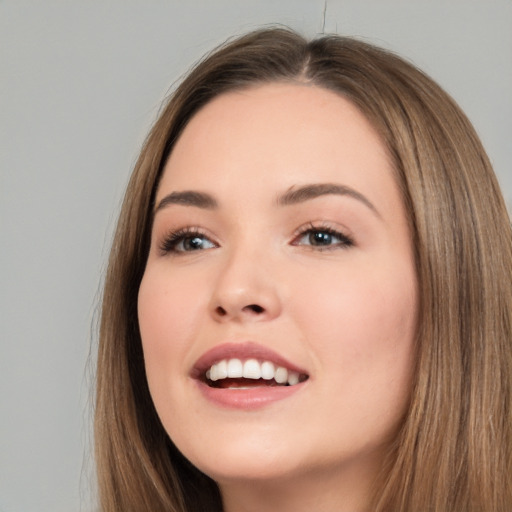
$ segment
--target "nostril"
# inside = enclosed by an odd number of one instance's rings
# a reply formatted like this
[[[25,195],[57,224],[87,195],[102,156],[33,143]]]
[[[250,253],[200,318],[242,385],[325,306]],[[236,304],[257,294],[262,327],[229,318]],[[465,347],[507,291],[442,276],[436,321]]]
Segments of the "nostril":
[[[219,306],[216,308],[216,312],[219,316],[223,316],[227,315],[227,312],[223,307]]]
[[[245,311],[251,311],[258,314],[262,313],[264,310],[264,308],[256,304],[253,304],[246,306],[242,309]]]
[[[240,308],[228,308],[221,306],[217,306],[214,311],[217,318],[237,317],[240,315],[249,317],[255,315],[253,316],[258,316],[266,312],[265,308],[257,304],[249,304]]]

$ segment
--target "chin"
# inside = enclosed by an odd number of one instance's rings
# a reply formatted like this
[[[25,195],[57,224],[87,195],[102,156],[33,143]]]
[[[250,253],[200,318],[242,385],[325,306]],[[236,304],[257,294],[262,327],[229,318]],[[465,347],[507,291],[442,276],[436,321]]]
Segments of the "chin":
[[[263,439],[257,436],[248,436],[244,439],[236,439],[226,434],[226,442],[218,441],[217,438],[212,438],[212,444],[199,451],[195,448],[192,454],[185,448],[182,452],[197,468],[217,482],[240,481],[262,481],[287,477],[300,473],[300,457],[294,456],[294,450],[282,440]]]
[[[246,460],[232,461],[226,461],[219,463],[202,467],[198,466],[200,470],[211,478],[219,485],[240,483],[239,484],[249,483],[254,485],[280,481],[293,480],[300,477],[302,472],[300,467],[287,463],[278,465],[267,462],[266,459],[250,462]]]

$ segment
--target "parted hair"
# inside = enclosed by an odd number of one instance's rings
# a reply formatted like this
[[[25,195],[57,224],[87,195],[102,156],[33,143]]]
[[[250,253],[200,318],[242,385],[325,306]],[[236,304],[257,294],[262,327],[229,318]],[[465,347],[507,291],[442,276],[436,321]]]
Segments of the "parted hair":
[[[164,164],[180,134],[196,112],[222,93],[274,82],[306,84],[332,90],[352,102],[377,130],[389,154],[406,209],[415,248],[415,260],[420,297],[414,376],[409,407],[375,484],[373,510],[377,512],[508,512],[512,511],[512,255],[512,233],[510,220],[489,160],[470,122],[451,98],[430,78],[406,61],[392,53],[351,37],[326,36],[309,41],[289,29],[275,28],[256,31],[230,41],[208,54],[188,75],[169,97],[145,142],[128,185],[112,247],[103,291],[98,353],[95,414],[95,451],[101,512],[220,512],[223,508],[217,484],[190,464],[178,451],[160,423],[148,390],[137,316],[137,297],[149,250],[153,202]]]

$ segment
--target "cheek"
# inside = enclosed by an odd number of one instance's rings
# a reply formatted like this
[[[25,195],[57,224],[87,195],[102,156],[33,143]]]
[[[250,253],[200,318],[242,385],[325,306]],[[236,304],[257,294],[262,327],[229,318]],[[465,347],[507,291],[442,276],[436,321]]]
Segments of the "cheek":
[[[302,328],[321,352],[324,363],[343,371],[344,376],[351,375],[371,385],[371,379],[384,383],[409,374],[412,363],[412,352],[416,328],[417,303],[416,280],[414,271],[410,264],[401,267],[396,265],[389,266],[384,263],[375,268],[363,266],[359,269],[352,267],[350,272],[339,271],[336,276],[317,276],[297,295],[305,298],[298,303],[302,310],[300,314]]]
[[[164,377],[169,375],[169,370],[173,368],[182,357],[190,345],[190,340],[194,338],[201,307],[201,301],[197,294],[197,289],[189,283],[183,283],[177,278],[149,269],[144,275],[140,286],[138,298],[138,316],[143,349],[149,383],[159,377],[159,372]]]
[[[393,438],[406,410],[410,395],[414,355],[414,345],[416,330],[417,298],[415,273],[411,263],[390,265],[382,257],[378,265],[349,265],[332,268],[324,274],[317,269],[314,278],[304,279],[295,291],[295,308],[294,317],[300,321],[300,332],[305,336],[315,359],[315,372],[319,400],[334,427],[324,433],[324,441],[331,446],[345,449],[344,440],[350,439],[355,446],[365,446],[368,451],[384,446]]]

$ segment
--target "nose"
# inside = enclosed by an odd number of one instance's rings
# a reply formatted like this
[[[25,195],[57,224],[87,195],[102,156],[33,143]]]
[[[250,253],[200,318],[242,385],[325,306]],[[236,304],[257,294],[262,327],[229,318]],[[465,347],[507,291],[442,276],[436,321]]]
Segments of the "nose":
[[[274,279],[275,274],[272,270],[272,264],[262,265],[262,258],[254,254],[238,255],[230,258],[224,263],[216,281],[211,303],[211,314],[216,322],[227,322],[232,321],[240,323],[266,321],[274,319],[280,315],[282,308],[281,300],[278,291],[279,283]]]

